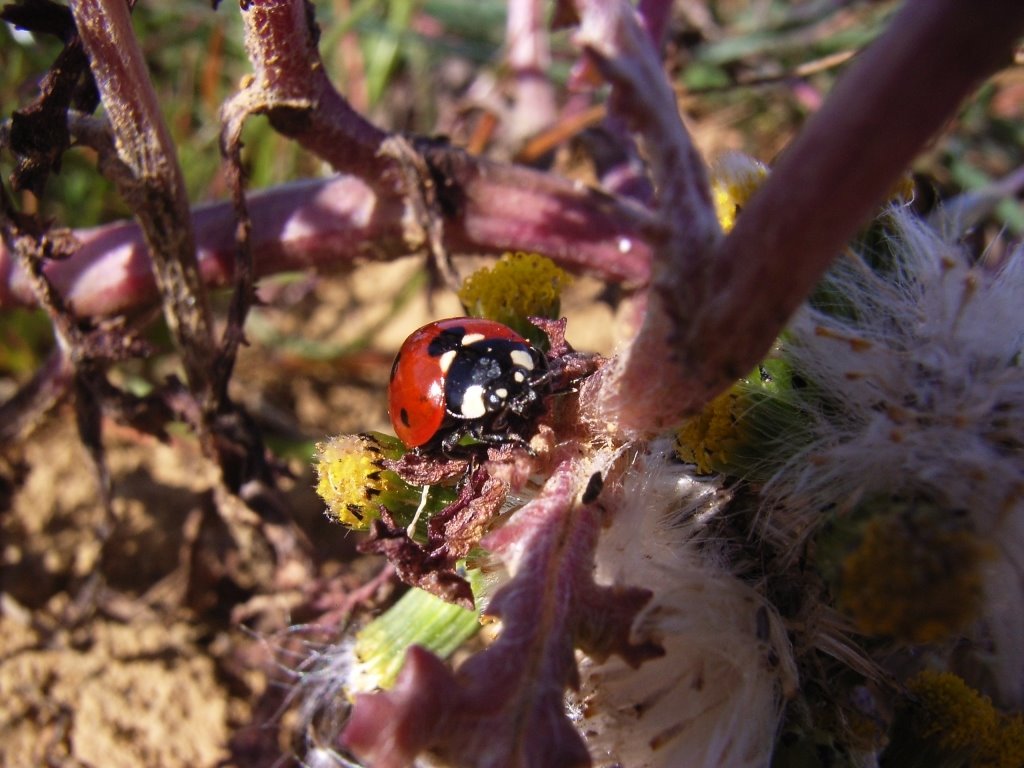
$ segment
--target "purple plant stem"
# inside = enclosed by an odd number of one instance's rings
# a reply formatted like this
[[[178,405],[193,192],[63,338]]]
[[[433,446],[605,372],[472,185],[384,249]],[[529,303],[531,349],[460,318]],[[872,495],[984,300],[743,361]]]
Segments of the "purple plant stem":
[[[327,161],[338,170],[372,178],[384,173],[393,166],[392,162],[378,154],[381,144],[388,134],[360,116],[331,84],[317,48],[319,33],[306,0],[244,0],[241,4],[246,49],[254,69],[254,77],[247,81],[235,103],[247,112],[266,114],[276,129]]]
[[[747,204],[729,236],[710,249],[657,249],[654,287],[644,325],[620,365],[607,368],[584,392],[585,406],[595,418],[617,417],[620,428],[645,434],[673,426],[755,366],[840,249],[872,213],[919,150],[945,122],[980,79],[1010,62],[1013,46],[1024,27],[1024,4],[1010,0],[991,0],[965,5],[954,0],[909,1],[895,18],[886,34],[866,50],[776,165],[767,182]]]
[[[506,250],[529,250],[547,254],[569,269],[588,272],[607,280],[635,285],[645,281],[650,252],[641,233],[642,213],[610,197],[537,172],[466,158],[471,167],[459,173],[476,175],[471,184],[476,196],[465,199],[461,213],[446,226],[446,244],[452,252],[500,253]],[[248,198],[253,227],[251,243],[256,276],[263,277],[284,271],[308,269],[326,272],[342,269],[359,260],[390,260],[411,252],[401,228],[404,203],[394,195],[379,196],[366,182],[347,176],[289,184],[253,194]],[[81,317],[110,315],[150,307],[157,296],[147,249],[137,223],[121,222],[74,232],[82,245],[72,258],[47,264],[46,273],[73,312]],[[229,203],[218,203],[195,208],[192,214],[200,273],[207,286],[223,287],[231,284],[235,260],[234,215]],[[0,243],[0,308],[35,305],[33,292],[16,259]]]
[[[506,38],[508,64],[515,78],[516,90],[512,120],[512,133],[517,138],[525,138],[554,123],[557,111],[554,87],[548,77],[551,59],[545,22],[545,4],[539,0],[510,0],[507,7]]]
[[[439,204],[432,214],[442,218],[440,229],[431,222],[420,221],[415,191],[406,187],[407,174],[395,156],[381,151],[386,134],[359,116],[329,82],[316,47],[316,38],[303,0],[255,0],[242,6],[247,48],[256,74],[238,101],[241,109],[266,112],[275,126],[339,170],[367,180],[383,201],[391,195],[401,196],[409,210],[406,216],[418,226],[405,227],[406,254],[427,248],[425,232],[442,230],[442,245],[450,252],[468,251],[536,250],[574,266],[582,262],[595,269],[616,273],[624,259],[646,263],[647,250],[638,244],[635,227],[645,222],[643,212],[627,204],[618,205],[574,184],[522,168],[501,165],[473,158],[458,149],[435,142],[413,141],[432,177],[421,182],[435,193]],[[633,282],[646,279],[646,266],[622,277]],[[596,237],[605,240],[605,246],[596,246]]]
[[[640,331],[629,348],[589,382],[583,391],[583,413],[593,422],[640,432],[657,430],[675,418],[674,391],[679,376],[671,361],[671,333],[676,333],[677,307],[703,306],[700,269],[722,236],[711,200],[706,168],[679,116],[675,97],[667,81],[652,41],[632,6],[620,0],[585,0],[580,3],[582,18],[576,39],[587,56],[613,86],[609,110],[621,116],[639,136],[648,155],[651,179],[655,189],[655,212],[664,229],[661,237],[654,238],[651,285]],[[628,385],[621,383],[641,364],[647,379],[631,378]]]
[[[614,194],[627,197],[645,205],[653,204],[654,194],[651,175],[659,176],[659,163],[655,158],[652,174],[638,149],[635,134],[629,130],[636,117],[630,110],[633,106],[628,99],[611,98],[600,131],[595,131],[586,137],[603,187]],[[642,39],[633,41],[651,55],[646,62],[647,74],[660,82],[665,80],[657,55],[660,50],[671,5],[665,0],[644,0],[637,5],[636,14],[640,27],[646,31],[653,45],[645,45]],[[581,14],[589,14],[591,18],[606,16],[615,8],[614,3],[580,0],[577,4]],[[649,92],[640,91],[641,98],[645,98],[660,90],[658,101],[665,105],[672,103],[671,108],[663,110],[669,121],[677,121],[675,105],[661,86],[648,83]],[[576,66],[576,77],[586,81],[594,59],[585,58]],[[623,42],[609,39],[605,41],[618,48]],[[589,35],[581,34],[579,42],[584,42]]]
[[[656,47],[660,48],[667,32],[672,8],[672,0],[640,0],[637,4],[637,11],[643,26],[647,31]]]

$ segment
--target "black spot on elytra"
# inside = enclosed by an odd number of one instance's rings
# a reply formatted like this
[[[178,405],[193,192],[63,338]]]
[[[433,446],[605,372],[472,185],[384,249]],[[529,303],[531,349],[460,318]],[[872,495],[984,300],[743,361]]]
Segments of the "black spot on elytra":
[[[401,408],[400,411],[399,416],[402,423],[405,427],[410,427],[410,421],[408,412],[405,408]]]
[[[446,352],[459,349],[462,345],[462,340],[466,334],[466,329],[462,326],[456,326],[445,329],[428,344],[427,352],[432,357],[440,357]]]

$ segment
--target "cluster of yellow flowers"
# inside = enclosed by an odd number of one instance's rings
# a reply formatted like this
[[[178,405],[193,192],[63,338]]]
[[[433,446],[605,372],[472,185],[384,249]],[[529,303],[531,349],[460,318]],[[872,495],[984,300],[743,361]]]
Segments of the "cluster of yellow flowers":
[[[1018,768],[1024,764],[1024,718],[1021,714],[1007,715],[999,712],[988,697],[971,688],[957,674],[926,670],[919,673],[908,682],[908,689],[915,701],[912,716],[912,727],[920,738],[927,740],[940,750],[962,758],[957,764],[975,766],[979,768]]]
[[[940,641],[965,628],[976,618],[982,595],[981,565],[984,558],[984,549],[976,537],[966,529],[948,527],[938,510],[934,514],[896,503],[897,508],[879,512],[867,522],[859,545],[843,559],[840,576],[839,605],[854,621],[862,632],[922,644]]]
[[[458,295],[469,315],[497,321],[509,326],[528,339],[538,340],[538,331],[526,319],[531,316],[558,318],[562,291],[571,283],[571,276],[546,257],[536,253],[516,252],[504,254],[491,268],[483,268],[475,272],[464,281]]]
[[[746,443],[742,418],[744,413],[749,407],[749,403],[739,388],[733,387],[712,400],[701,412],[689,420],[679,429],[676,439],[676,453],[683,462],[695,464],[700,474],[708,474],[714,471],[723,471],[731,462],[737,449]]]
[[[439,510],[454,498],[454,491],[443,487],[424,489],[406,483],[394,472],[386,468],[385,459],[399,459],[406,449],[396,437],[378,433],[362,433],[354,435],[338,435],[316,445],[315,467],[318,478],[316,491],[326,504],[328,516],[354,530],[367,530],[374,519],[380,516],[380,505],[386,506],[398,524],[406,525],[417,520],[416,536],[425,538],[425,525],[431,514]],[[421,518],[417,518],[416,511],[426,512]]]

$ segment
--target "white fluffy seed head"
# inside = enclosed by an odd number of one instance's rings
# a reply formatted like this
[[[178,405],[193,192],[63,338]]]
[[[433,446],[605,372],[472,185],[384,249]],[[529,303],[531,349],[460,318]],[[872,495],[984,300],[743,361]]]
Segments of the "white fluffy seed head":
[[[891,255],[885,268],[873,268],[861,257],[845,255],[826,277],[827,294],[849,303],[854,312],[823,312],[808,306],[797,314],[782,349],[793,369],[828,400],[806,397],[809,432],[794,439],[802,447],[778,468],[764,492],[765,534],[797,552],[800,539],[816,530],[825,508],[850,509],[863,499],[880,496],[926,497],[949,510],[968,513],[972,529],[999,551],[987,568],[984,643],[996,645],[994,675],[1006,700],[1024,705],[1024,624],[1019,607],[1024,603],[1024,462],[1020,453],[1024,430],[1024,250],[1019,249],[996,269],[972,263],[968,254],[904,210],[890,212]]]
[[[615,655],[602,663],[585,658],[581,666],[582,684],[573,707],[597,763],[615,762],[637,768],[684,766],[762,766],[768,764],[781,717],[783,700],[796,684],[795,666],[782,624],[774,610],[754,590],[723,567],[711,550],[697,545],[701,533],[730,499],[719,480],[694,479],[672,458],[668,442],[637,460],[620,489],[606,489],[601,501],[613,510],[611,527],[603,533],[597,553],[598,581],[642,585],[654,593],[634,627],[636,635],[652,637],[662,644],[666,654],[632,669]]]

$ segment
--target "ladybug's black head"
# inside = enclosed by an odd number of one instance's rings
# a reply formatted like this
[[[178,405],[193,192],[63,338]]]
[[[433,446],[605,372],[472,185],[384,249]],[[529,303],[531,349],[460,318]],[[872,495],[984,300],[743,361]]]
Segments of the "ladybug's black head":
[[[499,423],[505,423],[501,417],[513,414],[524,418],[530,415],[533,405],[539,406],[540,393],[536,391],[536,383],[544,371],[544,357],[528,344],[507,339],[482,339],[462,346],[453,352],[445,353],[453,355],[447,365],[445,390],[447,411],[453,418],[463,420],[485,420],[492,415],[499,418]]]

